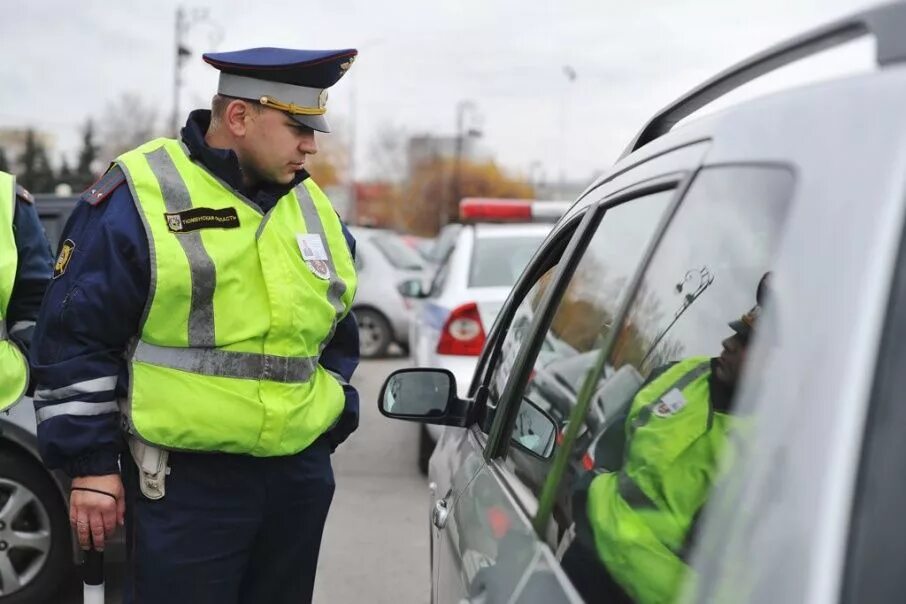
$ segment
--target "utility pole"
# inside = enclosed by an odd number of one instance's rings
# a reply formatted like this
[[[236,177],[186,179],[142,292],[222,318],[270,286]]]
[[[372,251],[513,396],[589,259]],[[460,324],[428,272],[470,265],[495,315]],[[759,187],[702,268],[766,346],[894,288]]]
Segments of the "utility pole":
[[[478,129],[474,128],[465,129],[465,114],[469,111],[473,111],[477,108],[472,101],[466,100],[462,100],[457,105],[456,131],[452,193],[454,203],[458,205],[461,195],[461,168],[464,140],[465,136],[474,137],[479,137],[481,133]],[[449,204],[443,202],[440,213],[441,227],[449,223]]]
[[[207,22],[213,27],[209,42],[212,47],[216,46],[222,36],[222,32],[218,26],[209,20],[209,11],[205,8],[194,8],[189,15],[184,7],[180,6],[176,9],[174,37],[175,52],[174,57],[174,72],[172,108],[170,127],[171,135],[177,137],[181,120],[180,115],[181,111],[180,106],[181,93],[184,82],[182,72],[186,60],[192,55],[192,51],[187,45],[186,37],[192,26],[199,23]]]
[[[171,135],[175,137],[178,136],[178,132],[180,119],[180,95],[183,82],[181,73],[185,61],[191,53],[185,44],[184,38],[188,28],[185,11],[183,7],[179,6],[176,11],[175,30],[174,78],[173,89],[173,99],[170,128]]]

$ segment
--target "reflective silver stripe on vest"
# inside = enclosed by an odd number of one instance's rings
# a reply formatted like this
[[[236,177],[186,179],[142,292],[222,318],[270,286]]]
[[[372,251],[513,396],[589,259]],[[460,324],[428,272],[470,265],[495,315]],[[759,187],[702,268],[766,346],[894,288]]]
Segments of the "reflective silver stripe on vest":
[[[83,401],[70,401],[72,402],[61,403],[41,408],[36,411],[37,422],[40,423],[50,418],[62,415],[83,416],[91,416],[104,414],[118,411],[118,406],[116,401],[93,402]]]
[[[205,248],[201,239],[201,231],[192,231],[175,235],[187,256],[191,277],[191,298],[188,322],[188,344],[192,347],[215,347],[215,332],[213,298],[216,284],[216,271],[214,263]],[[185,211],[193,207],[187,187],[179,172],[165,148],[162,147],[146,154],[147,161],[159,183],[166,209],[169,213]]]
[[[653,501],[624,470],[618,473],[618,491],[621,497],[633,508],[656,508],[657,506]]]
[[[327,262],[330,273],[327,295],[328,300],[336,312],[330,330],[320,344],[319,352],[323,350],[334,334],[337,323],[337,317],[346,310],[341,298],[346,291],[346,283],[339,278],[333,259],[333,254],[326,237],[325,230],[319,215],[314,201],[304,183],[297,186],[295,190],[308,234],[318,234],[322,239],[327,257]]]
[[[667,393],[674,389],[682,391],[693,382],[701,377],[710,370],[710,360],[701,363],[681,376],[662,390],[661,394],[652,402],[641,409],[638,415],[631,423],[631,428],[633,432],[647,424],[653,414],[654,410],[660,403],[660,399]]]
[[[200,375],[290,383],[299,383],[308,381],[317,369],[318,357],[286,357],[239,352],[207,348],[178,348],[158,346],[139,341],[133,356],[134,361],[180,370]]]
[[[92,394],[114,390],[118,380],[117,376],[106,376],[71,384],[67,386],[55,389],[37,389],[34,394],[34,401],[39,402],[57,400],[85,394]]]
[[[8,334],[5,320],[0,319],[0,341],[4,341],[8,339]]]
[[[12,325],[9,329],[9,334],[15,334],[21,331],[23,331],[36,326],[36,321],[26,321],[18,321]]]
[[[680,376],[666,387],[656,399],[641,409],[638,415],[631,423],[631,429],[630,440],[634,432],[646,425],[654,413],[655,408],[659,405],[664,394],[674,389],[681,391],[710,371],[710,360],[704,361]],[[652,500],[626,472],[624,463],[624,469],[618,474],[618,490],[621,496],[632,508],[657,508],[656,504]],[[627,445],[627,455],[630,444],[631,441]]]
[[[325,371],[330,375],[342,386],[350,386],[349,382],[340,374],[325,368]]]

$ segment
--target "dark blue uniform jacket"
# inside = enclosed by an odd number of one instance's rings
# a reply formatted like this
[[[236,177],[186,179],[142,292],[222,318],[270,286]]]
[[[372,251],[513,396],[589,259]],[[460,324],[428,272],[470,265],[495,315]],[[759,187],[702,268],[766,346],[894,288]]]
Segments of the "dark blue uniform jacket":
[[[41,454],[49,467],[64,469],[71,476],[99,475],[117,472],[117,457],[124,447],[118,412],[110,411],[110,402],[128,395],[127,365],[124,355],[129,340],[139,334],[139,322],[149,293],[150,261],[146,235],[129,189],[119,168],[114,167],[80,199],[64,230],[61,242],[71,241],[71,257],[62,274],[56,269],[42,306],[33,342],[33,369],[37,386],[35,401]],[[210,111],[193,111],[180,135],[192,158],[268,212],[278,199],[308,176],[303,170],[290,185],[269,184],[252,190],[243,189],[238,157],[231,151],[209,147],[203,139],[210,121]],[[336,332],[322,353],[320,364],[349,382],[358,363],[358,330],[351,313],[337,325]],[[359,395],[353,387],[344,385],[347,402],[339,420],[328,434],[332,449],[358,427]],[[344,233],[354,256],[356,243],[344,225]]]
[[[20,187],[17,190],[13,224],[14,236],[17,249],[17,267],[12,294],[8,305],[6,319],[11,339],[28,355],[36,321],[43,296],[51,277],[53,262],[51,252],[32,197],[27,191]]]

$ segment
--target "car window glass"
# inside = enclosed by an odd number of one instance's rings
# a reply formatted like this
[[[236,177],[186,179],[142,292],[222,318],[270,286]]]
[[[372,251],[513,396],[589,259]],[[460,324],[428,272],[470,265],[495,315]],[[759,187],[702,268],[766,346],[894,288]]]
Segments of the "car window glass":
[[[724,462],[732,462],[735,438],[741,438],[749,419],[732,414],[733,394],[770,288],[770,269],[793,187],[793,174],[778,167],[723,167],[706,169],[697,176],[657,248],[628,307],[628,313],[613,336],[612,349],[601,375],[591,376],[596,384],[556,500],[564,506],[556,520],[563,536],[560,546],[565,570],[585,598],[628,598],[638,602],[673,601],[687,576],[686,559],[696,535],[696,521],[714,485],[724,474]],[[587,371],[562,376],[577,391]]]
[[[405,243],[398,236],[390,234],[376,235],[371,238],[372,243],[378,248],[383,255],[395,268],[409,270],[421,270],[424,266],[424,262],[417,252]]]
[[[468,283],[469,287],[512,287],[544,239],[544,235],[533,236],[492,236],[486,235],[476,237],[471,263]]]
[[[525,426],[544,426],[537,418],[540,410],[554,422],[554,440],[558,440],[576,396],[569,385],[564,386],[562,371],[572,371],[575,364],[587,370],[583,364],[598,344],[604,327],[610,324],[628,284],[664,213],[674,191],[663,191],[638,198],[607,210],[583,254],[559,304],[534,364],[534,370],[518,412],[512,439],[523,447],[510,447],[510,456],[516,475],[535,492],[539,491],[552,461],[546,446],[547,440],[525,433]],[[512,372],[515,360],[527,336],[546,289],[550,285],[555,269],[550,269],[533,287],[515,312],[511,327],[502,344],[500,361],[491,376],[489,404],[496,404]],[[537,441],[542,458],[527,452],[526,444]],[[531,422],[523,421],[523,416],[534,418]]]

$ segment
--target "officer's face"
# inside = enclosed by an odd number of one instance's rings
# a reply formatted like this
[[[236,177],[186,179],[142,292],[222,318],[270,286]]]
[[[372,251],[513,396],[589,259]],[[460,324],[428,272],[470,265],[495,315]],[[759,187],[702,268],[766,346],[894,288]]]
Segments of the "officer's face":
[[[300,124],[284,112],[265,107],[259,113],[250,115],[240,155],[243,170],[253,182],[273,182],[287,185],[295,178],[296,172],[303,169],[307,156],[317,153],[314,130]]]
[[[725,384],[731,386],[735,385],[739,377],[746,358],[747,342],[740,334],[735,334],[722,342],[722,350],[714,369],[715,377]]]

